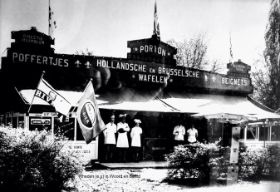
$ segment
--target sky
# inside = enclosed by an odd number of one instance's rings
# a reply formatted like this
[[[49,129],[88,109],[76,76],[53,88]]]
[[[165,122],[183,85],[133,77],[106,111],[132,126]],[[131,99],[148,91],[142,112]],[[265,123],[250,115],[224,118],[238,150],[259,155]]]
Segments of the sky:
[[[264,36],[267,23],[270,4],[270,0],[157,0],[157,7],[160,26],[161,40],[165,42],[172,39],[176,41],[183,41],[194,37],[200,34],[204,35],[208,48],[208,52],[207,56],[210,61],[216,60],[221,63],[228,63],[230,59],[230,36],[231,38],[233,54],[235,60],[240,59],[251,66],[260,56],[265,47]],[[77,51],[84,51],[87,49],[97,56],[126,57],[127,50],[127,41],[146,38],[150,38],[153,31],[154,0],[51,0],[51,7],[54,13],[54,18],[57,24],[54,35],[55,39],[55,49],[56,53],[74,54]],[[5,48],[10,47],[11,39],[11,31],[30,29],[31,26],[35,26],[41,32],[48,33],[48,0],[0,0],[0,45],[1,57],[6,55]]]

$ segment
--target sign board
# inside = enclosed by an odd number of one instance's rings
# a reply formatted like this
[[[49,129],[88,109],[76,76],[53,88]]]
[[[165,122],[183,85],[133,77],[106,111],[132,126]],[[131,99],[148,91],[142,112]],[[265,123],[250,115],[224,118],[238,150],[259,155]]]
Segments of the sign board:
[[[238,62],[229,63],[227,64],[228,72],[227,74],[231,75],[240,76],[245,76],[245,77],[249,76],[249,71],[251,70],[251,66],[248,65],[242,62],[241,61],[241,60],[236,61]]]
[[[85,164],[92,160],[97,160],[98,158],[98,139],[95,140],[88,144],[85,143],[85,141],[70,141],[66,142],[64,146],[64,150],[68,150],[69,151],[78,158],[81,162]]]
[[[28,44],[40,46],[45,46],[49,47],[54,44],[54,40],[50,37],[43,33],[36,31],[38,30],[34,27],[30,27],[32,28],[30,30],[14,31],[12,33],[12,39],[15,39],[15,43],[18,44]]]
[[[36,118],[30,118],[30,125],[51,125],[51,119]]]
[[[219,74],[201,70],[179,66],[175,66],[143,61],[120,58],[73,55],[62,54],[46,55],[42,55],[26,53],[14,51],[9,51],[8,56],[9,66],[19,67],[18,63],[21,64],[21,68],[25,67],[31,69],[38,67],[42,69],[50,69],[64,72],[65,76],[71,77],[70,73],[89,79],[89,77],[93,78],[95,83],[102,80],[101,84],[105,85],[109,82],[116,82],[121,81],[120,84],[124,84],[129,87],[134,85],[138,87],[142,85],[157,84],[160,86],[166,86],[174,90],[182,90],[190,88],[197,88],[209,90],[228,91],[244,93],[251,93],[253,89],[250,78],[246,76],[227,75]],[[58,75],[59,78],[63,78],[63,75]],[[73,80],[63,80],[68,82]],[[55,82],[62,82],[61,81],[53,81]]]
[[[130,59],[144,61],[154,62],[172,65],[173,67],[176,63],[174,57],[177,53],[177,49],[165,43],[160,41],[158,38],[152,38],[154,37],[147,39],[135,40],[126,42],[129,49],[130,47],[130,51],[127,55],[127,58]]]
[[[203,88],[205,89],[237,91],[250,93],[252,90],[251,79],[248,77],[238,77],[226,75],[219,74],[201,70],[191,68],[187,68],[179,66],[172,66],[154,63],[139,61],[120,59],[100,57],[95,57],[92,63],[93,67],[110,69],[108,70],[113,71],[126,71],[130,72],[130,79],[140,82],[157,83],[162,84],[166,84],[167,86],[180,88],[183,89],[189,87]]]

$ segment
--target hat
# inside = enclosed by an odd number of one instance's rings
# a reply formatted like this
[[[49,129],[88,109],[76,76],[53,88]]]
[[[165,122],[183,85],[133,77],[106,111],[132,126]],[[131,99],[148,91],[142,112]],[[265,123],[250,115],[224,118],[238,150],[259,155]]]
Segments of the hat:
[[[127,116],[127,114],[119,114],[119,118],[122,118]]]
[[[142,123],[140,119],[134,119],[134,122],[138,124]]]

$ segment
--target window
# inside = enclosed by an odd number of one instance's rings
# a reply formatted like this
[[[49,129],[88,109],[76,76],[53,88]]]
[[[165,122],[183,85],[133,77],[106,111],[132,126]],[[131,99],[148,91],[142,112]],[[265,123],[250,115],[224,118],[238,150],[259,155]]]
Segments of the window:
[[[274,141],[280,141],[280,125],[275,125],[277,126],[272,126],[271,129],[271,140]]]
[[[24,118],[25,117],[22,116],[18,117],[18,128],[24,128]]]
[[[247,139],[249,140],[253,140],[257,139],[257,127],[253,127],[249,126],[247,128]]]
[[[12,117],[12,126],[13,128],[17,128],[18,126],[17,117]]]
[[[261,126],[260,125],[259,132],[259,140],[261,141],[265,141],[269,140],[269,127]]]
[[[245,128],[243,126],[240,131],[240,139],[244,139],[244,134]]]

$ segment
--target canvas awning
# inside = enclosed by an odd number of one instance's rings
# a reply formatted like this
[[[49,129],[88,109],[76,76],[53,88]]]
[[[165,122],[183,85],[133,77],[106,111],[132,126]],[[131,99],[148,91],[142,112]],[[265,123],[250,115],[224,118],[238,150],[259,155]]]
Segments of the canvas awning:
[[[280,119],[280,115],[274,113],[268,108],[248,97],[234,96],[228,96],[208,94],[170,94],[165,98],[158,97],[158,92],[156,92],[145,94],[140,94],[133,90],[130,89],[122,91],[121,93],[108,93],[101,96],[96,94],[97,103],[100,109],[122,110],[133,111],[167,112],[189,113],[194,117],[196,117],[235,119],[240,120],[245,118],[253,120],[266,119]],[[79,100],[83,93],[75,91],[57,91],[70,102],[73,107],[76,107]],[[34,90],[21,90],[20,93],[26,103],[30,104],[33,98]],[[33,104],[36,105],[49,105],[44,101],[35,97]]]
[[[100,109],[122,110],[135,111],[140,111],[163,112],[178,112],[177,110],[161,101],[157,98],[156,93],[148,94],[137,94],[131,90],[127,90],[119,94],[112,94],[114,93],[105,94],[102,96],[96,95],[97,104]],[[76,107],[80,98],[84,92],[70,91],[64,91],[58,90],[59,95],[60,94],[70,102],[73,107]],[[32,100],[35,90],[20,90],[20,94],[23,99],[27,104],[31,104]],[[35,97],[32,105],[49,105],[48,103],[39,98]]]
[[[274,113],[268,108],[248,97],[234,96],[213,95],[207,94],[186,94],[182,95],[174,94],[170,94],[168,98],[162,99],[162,101],[172,106],[181,112],[186,113],[193,113],[194,117],[219,118],[234,118],[239,119],[246,118],[254,120],[261,119],[280,119],[280,115]]]

